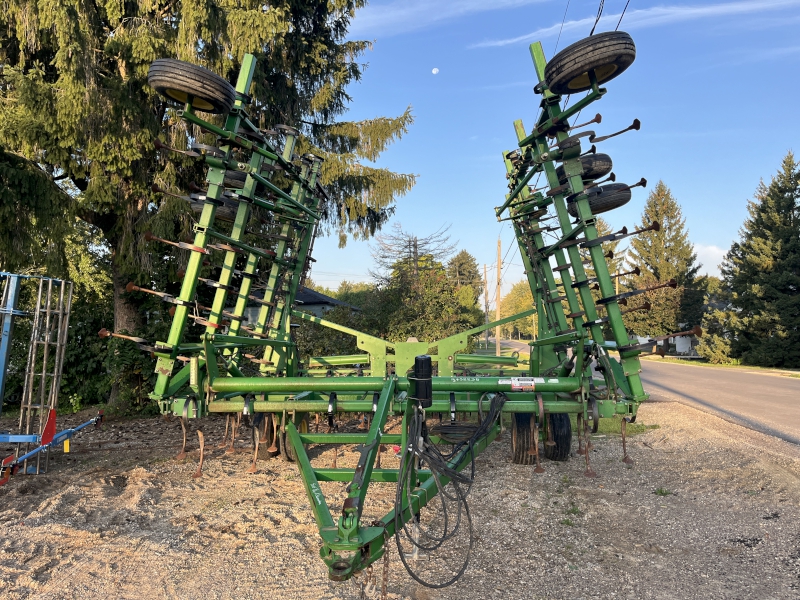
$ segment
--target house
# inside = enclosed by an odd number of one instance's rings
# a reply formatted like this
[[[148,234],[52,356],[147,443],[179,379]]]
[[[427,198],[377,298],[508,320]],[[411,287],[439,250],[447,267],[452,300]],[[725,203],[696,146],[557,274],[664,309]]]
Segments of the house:
[[[295,309],[313,314],[315,316],[322,317],[330,310],[338,306],[348,307],[352,310],[360,311],[358,307],[346,303],[311,289],[302,287],[298,289],[295,300]],[[250,326],[256,323],[260,307],[251,307],[246,308],[244,315],[244,324]],[[264,294],[264,290],[255,290],[252,295],[258,298],[263,298]]]

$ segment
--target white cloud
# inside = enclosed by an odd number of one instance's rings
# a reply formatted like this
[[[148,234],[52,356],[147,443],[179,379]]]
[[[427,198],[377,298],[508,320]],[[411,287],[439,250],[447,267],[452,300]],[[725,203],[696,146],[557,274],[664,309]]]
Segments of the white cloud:
[[[720,276],[719,266],[728,250],[714,245],[701,244],[696,243],[693,248],[697,254],[698,262],[702,264],[701,273],[718,277]]]
[[[660,6],[626,12],[623,23],[625,31],[642,28],[710,18],[743,15],[783,9],[800,5],[800,0],[747,0],[738,2],[723,3],[704,6]],[[496,47],[529,42],[557,36],[562,27],[561,22],[548,27],[538,29],[530,33],[515,37],[498,40],[492,40],[473,44],[470,48]],[[562,35],[574,30],[588,31],[594,23],[595,16],[564,22]],[[597,28],[598,31],[605,31],[615,27],[620,17],[620,13],[603,15]]]
[[[424,28],[448,20],[471,14],[495,10],[499,10],[546,2],[550,0],[470,0],[395,0],[384,4],[372,3],[357,12],[349,29],[349,35],[355,37],[368,37],[378,35],[394,35]]]

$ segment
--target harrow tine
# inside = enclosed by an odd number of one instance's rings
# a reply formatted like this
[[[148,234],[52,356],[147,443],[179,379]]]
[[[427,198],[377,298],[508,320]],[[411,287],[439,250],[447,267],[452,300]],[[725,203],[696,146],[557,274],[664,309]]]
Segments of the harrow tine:
[[[626,440],[626,428],[628,421],[629,423],[628,417],[623,417],[621,424],[621,434],[623,450],[623,457],[622,462],[632,465],[635,462],[627,455]]]
[[[191,202],[191,198],[188,196],[177,194],[172,193],[162,188],[155,184],[151,184],[151,191],[155,193],[159,193],[165,195],[183,200],[187,202]]]
[[[271,417],[272,419],[273,429],[271,445],[268,447],[267,452],[270,456],[275,456],[279,453],[279,449],[277,445],[278,438],[279,424],[277,418],[277,413],[272,413]]]
[[[584,476],[588,478],[596,478],[596,472],[591,468],[590,461],[590,457],[591,445],[589,437],[589,428],[588,423],[584,423],[583,433],[584,437],[585,445],[585,453],[584,453],[586,469],[585,468]]]
[[[154,147],[158,150],[167,150],[165,151],[181,154],[190,157],[195,158],[199,158],[201,155],[198,153],[193,151],[179,150],[166,145],[158,139],[154,139]]]
[[[620,301],[640,294],[659,289],[669,287],[674,289],[677,288],[677,284],[676,280],[672,279],[667,282],[646,287],[638,290],[634,290],[618,294],[617,295],[599,299],[596,303],[598,305],[604,305],[614,301]]]
[[[221,443],[216,447],[220,449],[227,447],[227,439],[231,415],[226,413],[226,418],[224,434]]]
[[[235,419],[235,425],[232,423],[230,444],[224,453],[231,454],[235,453],[235,440],[239,430],[241,415],[241,413],[237,413],[235,417],[232,416],[232,419]]]
[[[98,332],[98,336],[101,338],[113,337],[130,341],[134,342],[138,344],[148,344],[148,341],[142,338],[138,337],[125,335],[112,332],[105,328],[103,328]]]
[[[185,417],[180,417],[180,423],[182,428],[183,438],[183,442],[181,452],[176,456],[176,460],[181,461],[185,459],[187,455],[186,451],[187,435],[187,425]]]
[[[615,133],[600,137],[595,137],[594,134],[589,137],[589,141],[594,144],[602,142],[631,130],[640,130],[641,126],[639,119],[634,119],[633,123],[628,127]]]
[[[147,231],[144,235],[144,239],[149,242],[153,242],[154,241],[163,243],[183,250],[187,250],[207,255],[211,253],[204,248],[185,242],[175,242],[158,237]]]
[[[195,479],[202,477],[203,475],[202,469],[204,461],[204,435],[202,431],[198,429],[197,433],[199,440],[200,453],[199,462],[197,470],[192,477]]]
[[[584,123],[577,125],[573,125],[570,129],[570,131],[595,123],[600,124],[602,121],[602,115],[598,112],[593,119]]]
[[[253,429],[254,452],[253,453],[252,463],[250,468],[245,472],[249,474],[253,474],[257,472],[257,461],[259,449],[260,441],[260,431],[259,426],[255,426]]]

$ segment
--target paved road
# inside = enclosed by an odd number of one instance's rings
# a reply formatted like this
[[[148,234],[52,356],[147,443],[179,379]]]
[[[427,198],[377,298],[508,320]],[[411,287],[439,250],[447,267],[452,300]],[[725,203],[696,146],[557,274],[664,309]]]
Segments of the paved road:
[[[652,360],[642,360],[642,379],[646,391],[651,394],[653,400],[675,400],[715,414],[736,423],[800,445],[800,379],[741,369],[725,369],[698,365],[669,363]],[[502,340],[501,345],[527,351],[528,345],[524,342]]]
[[[657,362],[653,360],[642,360],[642,378],[645,389],[655,400],[672,399],[712,412],[732,421],[800,445],[800,379],[737,369],[727,369],[696,365]]]

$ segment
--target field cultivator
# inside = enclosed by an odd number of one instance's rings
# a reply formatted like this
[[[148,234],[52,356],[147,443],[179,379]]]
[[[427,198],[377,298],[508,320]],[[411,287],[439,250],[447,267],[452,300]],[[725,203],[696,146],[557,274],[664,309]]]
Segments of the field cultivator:
[[[639,356],[645,348],[626,334],[620,306],[642,291],[615,293],[602,242],[640,233],[624,230],[599,238],[594,215],[629,201],[633,185],[600,185],[612,167],[610,157],[581,147],[584,140],[595,145],[618,134],[598,136],[591,131],[576,133],[567,121],[607,93],[601,86],[632,63],[636,49],[627,33],[615,32],[593,36],[568,47],[547,64],[540,43],[531,45],[541,109],[531,134],[515,121],[516,149],[503,153],[510,190],[495,216],[512,221],[535,302],[529,311],[434,342],[390,342],[296,310],[294,301],[311,262],[310,251],[327,196],[318,181],[322,160],[311,154],[295,155],[299,132],[287,126],[260,131],[247,115],[255,58],[246,55],[235,88],[218,76],[197,66],[167,59],[154,62],[149,82],[162,96],[183,106],[176,114],[195,131],[217,138],[214,146],[195,145],[181,153],[207,165],[206,187],[183,197],[200,213],[192,241],[174,242],[148,237],[189,254],[182,287],[177,297],[131,284],[130,293],[152,293],[173,305],[169,339],[155,342],[103,330],[102,336],[126,337],[157,357],[157,382],[151,396],[164,412],[190,419],[216,413],[247,415],[253,427],[255,470],[259,441],[298,465],[322,539],[320,554],[334,580],[348,580],[385,555],[387,539],[395,535],[398,546],[431,553],[468,528],[471,548],[472,529],[466,498],[474,472],[474,459],[501,431],[503,413],[510,414],[513,461],[542,470],[539,455],[560,461],[569,457],[574,414],[588,477],[594,475],[589,462],[588,436],[602,417],[623,416],[623,424],[635,420],[639,404],[648,397],[641,386]],[[470,336],[536,312],[539,336],[531,345],[530,361],[466,353]],[[358,355],[300,358],[291,332],[291,319],[313,322],[355,337]],[[313,465],[306,446],[359,444],[356,468],[323,468]],[[364,511],[370,483],[396,484],[395,508],[380,519],[365,522]],[[434,581],[414,572],[404,551],[399,554],[414,579],[437,588],[453,582],[466,569],[469,547],[456,567]],[[319,482],[348,482],[340,514],[334,517]],[[368,428],[358,433],[339,431],[336,420],[347,414],[366,413]],[[261,224],[262,246],[242,241],[254,214]],[[398,446],[399,468],[380,468],[381,453]],[[195,293],[200,285],[215,289],[211,306],[200,306]],[[561,108],[562,95],[589,92],[569,108]],[[215,125],[198,115],[197,111],[223,114],[224,126]],[[544,173],[547,191],[530,189],[529,181]],[[327,420],[328,432],[311,431],[311,417]],[[389,417],[401,419],[399,431],[388,431]],[[203,262],[222,262],[217,275]],[[161,153],[179,152],[161,143]]]

